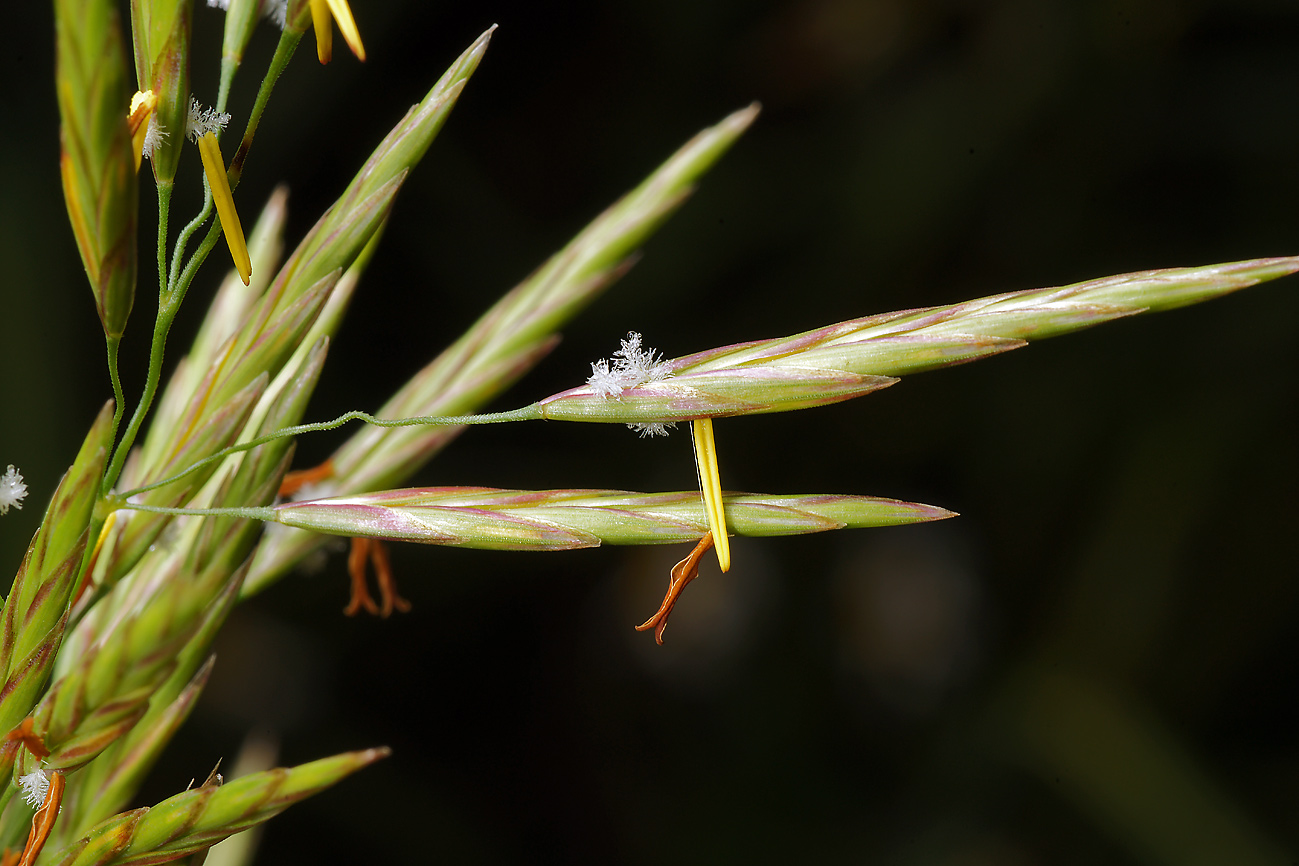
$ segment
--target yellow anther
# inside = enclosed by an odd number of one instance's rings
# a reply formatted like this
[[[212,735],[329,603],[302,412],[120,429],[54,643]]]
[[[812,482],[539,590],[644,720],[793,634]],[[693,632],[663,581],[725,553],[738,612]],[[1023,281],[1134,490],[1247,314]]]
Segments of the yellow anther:
[[[309,5],[316,37],[318,58],[322,64],[328,64],[332,58],[332,25],[336,21],[344,39],[354,54],[363,62],[366,58],[365,51],[352,12],[346,0],[310,0]]]
[[[310,0],[309,4],[316,38],[318,57],[320,64],[328,64],[332,58],[332,24],[328,6],[325,0]]]
[[[344,39],[356,57],[363,62],[366,58],[365,51],[354,19],[347,0],[327,0],[330,9]]]
[[[730,554],[716,451],[711,417],[692,421],[692,429],[700,487],[705,511],[713,538],[721,571],[726,573],[730,567]]]
[[[210,131],[200,136],[197,140],[205,172],[222,227],[236,269],[245,286],[250,283],[251,263],[244,236],[228,182],[223,159],[215,133]]]
[[[102,548],[106,540],[114,527],[118,511],[113,511],[107,517],[95,542],[91,557],[92,562],[97,559]]]
[[[145,141],[151,117],[157,102],[157,97],[153,90],[136,91],[132,99],[128,116],[128,126],[132,141],[132,146],[136,172],[140,169]]]

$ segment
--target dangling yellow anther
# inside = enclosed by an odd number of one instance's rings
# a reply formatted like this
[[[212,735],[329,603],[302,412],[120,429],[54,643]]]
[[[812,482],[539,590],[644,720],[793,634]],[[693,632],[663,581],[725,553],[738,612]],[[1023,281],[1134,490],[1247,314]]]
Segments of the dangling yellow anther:
[[[309,4],[316,38],[318,58],[321,64],[328,64],[332,58],[332,23],[331,18],[326,0],[310,0]]]
[[[132,147],[136,172],[138,172],[141,166],[145,141],[150,123],[150,119],[157,103],[157,97],[153,90],[137,91],[131,101],[128,117],[128,126],[132,141]]]
[[[347,0],[327,0],[330,9],[344,39],[354,54],[360,61],[364,62],[366,58],[365,52],[358,29],[349,6]]]
[[[346,0],[310,0],[309,4],[316,36],[318,59],[323,64],[329,63],[332,58],[332,24],[336,21],[343,38],[357,58],[363,62],[366,58],[365,51],[353,15]]]
[[[241,224],[235,208],[218,142],[214,132],[209,131],[200,136],[197,140],[205,172],[222,227],[236,269],[245,286],[250,283],[251,264]]]
[[[114,511],[107,516],[95,543],[91,556],[91,561],[96,560],[106,540],[111,533],[115,523],[118,512]]]
[[[712,534],[721,571],[726,573],[730,567],[730,551],[723,505],[720,479],[711,417],[692,421],[692,429],[699,480],[705,511]]]

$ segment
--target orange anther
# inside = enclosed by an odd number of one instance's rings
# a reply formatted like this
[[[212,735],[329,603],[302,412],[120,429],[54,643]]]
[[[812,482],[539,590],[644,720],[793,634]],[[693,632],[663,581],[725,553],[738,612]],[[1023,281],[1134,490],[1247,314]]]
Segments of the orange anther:
[[[283,479],[278,492],[280,497],[286,497],[291,496],[305,486],[329,479],[334,476],[334,467],[330,458],[313,468],[288,472]]]
[[[378,539],[371,539],[370,554],[381,596],[380,617],[387,618],[391,614],[394,608],[403,613],[411,611],[411,603],[399,595],[386,546]]]
[[[711,531],[704,535],[688,556],[679,562],[671,569],[669,588],[659,609],[654,616],[636,628],[639,632],[654,628],[656,642],[662,646],[662,634],[666,627],[668,618],[686,585],[698,576],[699,565],[702,558],[714,545],[713,535]]]
[[[366,581],[366,565],[369,558],[371,539],[363,537],[353,537],[351,541],[351,547],[348,560],[348,569],[351,580],[351,596],[348,604],[344,610],[345,616],[355,616],[363,608],[372,615],[378,615],[378,608],[369,593]]]
[[[33,719],[29,716],[19,725],[5,735],[0,749],[16,753],[17,749],[21,746],[25,746],[36,759],[43,759],[49,756],[50,750],[45,746],[42,735],[35,732]]]
[[[18,866],[32,866],[41,852],[58,816],[65,785],[65,780],[62,772],[54,771],[49,776],[49,788],[43,803],[34,814],[28,839],[18,862]]]
[[[411,603],[399,595],[386,547],[380,540],[366,537],[354,537],[348,560],[348,568],[351,579],[351,598],[343,613],[352,617],[364,608],[370,614],[388,618],[394,609],[404,613],[411,609]],[[367,562],[373,565],[382,602],[377,605],[369,593],[366,581]]]

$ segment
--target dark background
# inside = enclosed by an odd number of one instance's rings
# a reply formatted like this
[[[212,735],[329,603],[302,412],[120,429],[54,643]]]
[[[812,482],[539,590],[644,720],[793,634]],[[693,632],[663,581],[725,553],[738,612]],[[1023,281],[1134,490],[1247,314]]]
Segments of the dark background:
[[[386,742],[394,757],[272,822],[260,863],[1292,863],[1299,848],[1299,586],[1294,577],[1297,284],[1293,278],[1187,310],[1127,320],[968,366],[913,378],[870,398],[814,411],[717,423],[725,486],[767,492],[854,492],[924,501],[963,513],[941,525],[735,542],[730,575],[709,562],[678,608],[662,648],[630,628],[654,610],[680,548],[613,548],[562,554],[512,554],[406,547],[393,552],[410,615],[345,620],[343,556],[315,576],[294,575],[239,609],[223,634],[210,691],[141,796],[154,803],[234,754],[248,731],[279,742],[285,764]],[[875,313],[1130,271],[1299,252],[1299,9],[1289,2],[1073,2],[841,0],[436,3],[358,0],[354,9],[371,58],[362,66],[338,44],[334,64],[320,68],[307,41],[275,94],[237,196],[247,225],[277,181],[291,186],[289,241],[294,244],[389,128],[478,33],[498,22],[491,49],[424,164],[410,177],[308,417],[374,408],[480,312],[696,131],[755,99],[765,111],[623,281],[567,329],[564,345],[493,408],[515,407],[576,383],[633,328],[669,356]],[[49,4],[7,9],[0,136],[0,464],[17,463],[33,489],[27,507],[0,522],[2,560],[15,568],[55,483],[108,391],[100,332],[61,203]],[[694,486],[688,434],[647,442],[616,426],[551,424],[472,430],[415,479],[421,483],[671,490]],[[195,92],[212,102],[223,13],[196,7]],[[153,304],[142,290],[123,354],[129,396],[139,394]],[[263,26],[231,103],[240,126],[275,37]],[[183,347],[226,264],[219,253],[196,285],[173,342]],[[299,465],[323,458],[342,438],[326,434],[299,444]],[[151,237],[152,191],[141,194],[142,237]],[[197,175],[189,191],[172,212],[198,207]]]

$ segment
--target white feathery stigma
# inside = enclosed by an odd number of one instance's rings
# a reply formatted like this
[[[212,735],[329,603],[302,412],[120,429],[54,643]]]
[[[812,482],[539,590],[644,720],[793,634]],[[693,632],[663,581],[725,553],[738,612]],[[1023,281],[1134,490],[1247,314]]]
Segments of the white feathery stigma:
[[[229,113],[219,112],[211,108],[205,108],[195,99],[191,96],[186,126],[186,135],[194,142],[207,133],[225,129],[231,117]]]
[[[264,17],[270,19],[283,30],[285,25],[287,10],[287,0],[260,0],[259,5],[260,14]],[[207,0],[207,6],[228,11],[231,0]]]
[[[670,363],[661,359],[661,354],[652,349],[642,347],[642,336],[636,332],[629,332],[621,342],[621,348],[613,354],[612,361],[602,360],[592,363],[592,374],[586,381],[599,396],[619,398],[626,389],[667,378],[670,373]],[[666,435],[666,431],[657,429],[647,435]]]
[[[142,146],[142,156],[151,159],[157,148],[161,146],[168,139],[168,134],[159,123],[156,114],[151,114],[149,120]]]
[[[630,429],[637,431],[640,438],[652,438],[658,436],[665,436],[669,435],[669,430],[676,428],[676,422],[638,422],[625,425]]]
[[[7,468],[7,472],[0,476],[0,515],[7,514],[10,507],[22,510],[22,500],[27,496],[27,487],[23,481],[23,477],[11,463]]]
[[[261,0],[261,10],[263,15],[271,20],[282,30],[286,29],[287,11],[287,4],[288,0]]]
[[[41,807],[48,793],[50,783],[48,778],[42,770],[37,769],[32,772],[20,777],[18,781],[25,801],[33,807]]]

